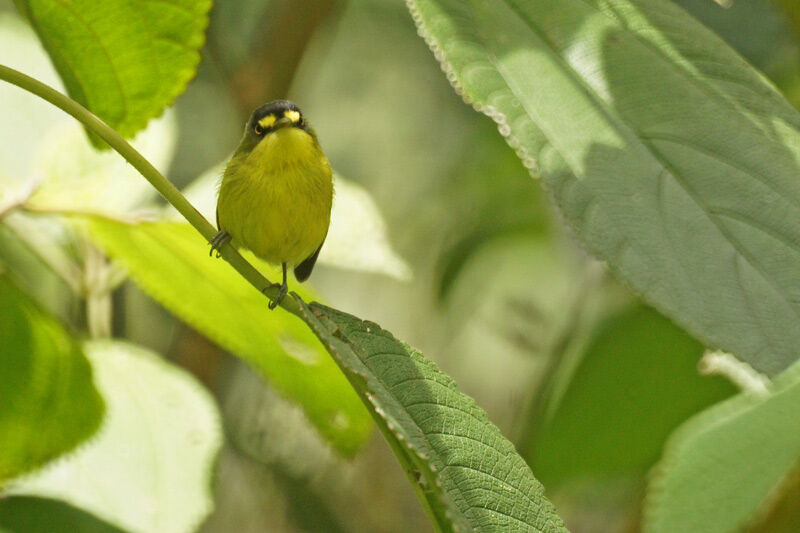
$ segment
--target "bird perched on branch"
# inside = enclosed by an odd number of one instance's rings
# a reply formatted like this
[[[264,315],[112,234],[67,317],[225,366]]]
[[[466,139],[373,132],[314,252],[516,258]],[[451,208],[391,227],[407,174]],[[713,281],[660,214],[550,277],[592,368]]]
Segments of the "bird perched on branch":
[[[310,276],[329,229],[333,192],[332,171],[315,135],[297,105],[284,99],[265,104],[255,110],[248,121],[240,144],[226,167],[219,190],[217,209],[217,224],[219,232],[210,243],[212,253],[229,241],[235,246],[249,249],[257,256],[273,264],[281,264],[283,276],[278,295],[268,306],[274,310],[288,291],[287,268],[293,267],[296,279],[301,283]]]

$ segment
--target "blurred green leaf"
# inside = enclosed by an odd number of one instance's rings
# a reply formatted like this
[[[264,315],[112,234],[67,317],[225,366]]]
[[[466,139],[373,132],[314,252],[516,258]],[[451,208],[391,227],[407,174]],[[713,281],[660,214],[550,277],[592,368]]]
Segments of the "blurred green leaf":
[[[779,499],[770,506],[769,513],[762,518],[752,530],[759,533],[796,533],[797,526],[800,522],[800,477],[795,469],[781,485]]]
[[[798,38],[800,35],[800,5],[794,0],[773,0],[775,4],[776,4],[783,10],[791,24],[793,30]]]
[[[525,165],[538,170],[548,190],[580,238],[650,302],[704,342],[731,352],[760,370],[774,375],[797,359],[800,332],[800,225],[788,222],[800,219],[800,131],[800,116],[769,83],[718,38],[671,3],[653,0],[573,1],[539,0],[499,0],[465,4],[456,0],[408,0],[414,19],[457,90],[480,110],[494,118],[511,146],[520,151]]]
[[[74,0],[67,2],[56,0],[15,0],[15,4],[30,22],[47,50],[71,97],[89,109],[124,136],[129,137],[144,127],[148,120],[161,114],[185,88],[194,75],[199,61],[211,0],[181,0],[170,2],[146,0]]]
[[[508,237],[512,235],[547,235],[551,228],[551,211],[539,186],[526,178],[527,174],[512,150],[485,124],[472,133],[472,149],[459,164],[439,193],[448,199],[447,203],[434,203],[436,208],[447,210],[449,215],[437,217],[452,222],[451,227],[444,229],[446,242],[439,261],[439,298],[445,298],[462,269],[479,249],[494,239]]]
[[[91,235],[98,245],[127,268],[132,279],[148,294],[183,320],[250,364],[282,393],[302,406],[311,421],[336,448],[346,454],[353,454],[370,434],[371,428],[369,418],[352,389],[315,337],[301,321],[288,313],[268,311],[266,299],[223,260],[209,257],[209,246],[188,224],[167,222],[128,224],[92,216],[90,220]],[[275,270],[256,259],[250,254],[247,259],[259,265],[262,271],[276,274]],[[308,295],[297,287],[292,287],[303,295]]]
[[[74,123],[74,119],[53,106],[45,105],[35,96],[7,83],[0,83],[0,170],[0,204],[17,203],[29,195],[36,184],[37,173],[34,167],[35,156],[46,134],[52,129],[61,127],[65,124]],[[61,89],[61,83],[33,30],[15,12],[0,12],[0,63],[24,72],[33,77],[56,88]]]
[[[83,275],[74,242],[70,240],[71,229],[53,217],[41,216],[33,216],[21,211],[15,211],[4,216],[0,225],[0,259],[10,275],[24,292],[36,301],[41,303],[44,309],[54,316],[69,323],[79,311],[74,304],[74,296],[83,292]]]
[[[407,282],[413,276],[410,267],[393,249],[390,242],[386,225],[381,213],[367,189],[336,174],[334,178],[335,191],[329,232],[319,257],[319,263],[365,272],[381,273]]]
[[[643,523],[647,532],[726,533],[740,531],[756,516],[767,511],[781,495],[781,490],[800,460],[800,372],[800,365],[796,364],[775,379],[773,390],[765,397],[749,393],[743,393],[696,416],[678,429],[668,443],[663,457],[651,479]]]
[[[11,533],[125,533],[124,531],[64,502],[43,498],[20,496],[12,496],[0,500],[0,531]]]
[[[28,471],[72,449],[95,432],[99,426],[104,412],[104,404],[92,380],[92,372],[81,349],[60,324],[45,314],[23,293],[4,277],[0,278],[0,387],[0,486],[9,479]]]
[[[116,152],[99,152],[92,147],[83,134],[79,123],[74,121],[49,129],[36,156],[37,189],[24,205],[33,210],[80,212],[120,215],[136,209],[141,210],[153,205],[158,192],[129,163]],[[162,118],[150,122],[147,128],[138,134],[131,144],[157,168],[167,168],[172,159],[177,131],[173,113],[166,113]]]
[[[375,324],[315,303],[308,305],[300,301],[305,319],[335,358],[371,411],[375,419],[441,531],[565,531],[562,521],[544,495],[544,491],[520,456],[472,399],[460,393],[451,379],[439,371],[434,364]]]
[[[98,385],[108,405],[108,416],[97,437],[75,453],[30,477],[20,479],[11,493],[59,499],[90,512],[108,522],[131,532],[187,533],[193,531],[212,509],[211,492],[212,469],[222,441],[221,425],[214,400],[192,376],[149,351],[121,341],[94,341],[86,344],[86,351],[97,377]]]
[[[704,348],[668,320],[649,308],[639,305],[608,319],[597,328],[585,349],[574,356],[558,362],[557,370],[550,373],[550,382],[542,385],[549,395],[542,398],[526,432],[521,450],[538,477],[551,490],[571,480],[633,477],[641,479],[660,455],[665,441],[674,428],[696,412],[735,393],[736,389],[721,376],[701,377],[696,368]],[[559,381],[569,383],[563,390],[554,385]]]

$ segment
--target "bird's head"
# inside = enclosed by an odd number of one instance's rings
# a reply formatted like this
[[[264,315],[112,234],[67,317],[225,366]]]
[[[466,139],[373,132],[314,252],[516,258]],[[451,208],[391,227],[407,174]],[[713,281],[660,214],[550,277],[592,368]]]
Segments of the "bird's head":
[[[299,107],[291,101],[283,100],[277,100],[268,103],[256,109],[248,120],[243,137],[236,153],[241,156],[247,156],[256,155],[260,158],[270,159],[279,157],[285,160],[297,159],[311,155],[310,150],[315,150],[317,146],[316,136],[313,131],[308,125]]]

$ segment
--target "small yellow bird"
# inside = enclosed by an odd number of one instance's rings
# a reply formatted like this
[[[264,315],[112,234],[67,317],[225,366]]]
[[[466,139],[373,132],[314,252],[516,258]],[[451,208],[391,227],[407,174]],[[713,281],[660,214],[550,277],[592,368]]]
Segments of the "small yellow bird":
[[[332,171],[313,131],[308,125],[299,108],[291,101],[279,100],[265,104],[254,111],[246,126],[242,140],[226,168],[220,185],[217,207],[217,224],[219,232],[211,241],[211,253],[230,241],[232,245],[249,249],[257,256],[271,263],[282,265],[283,279],[277,298],[269,303],[269,308],[274,309],[288,292],[287,266],[292,266],[297,280],[303,283],[310,275],[329,229],[333,192]]]

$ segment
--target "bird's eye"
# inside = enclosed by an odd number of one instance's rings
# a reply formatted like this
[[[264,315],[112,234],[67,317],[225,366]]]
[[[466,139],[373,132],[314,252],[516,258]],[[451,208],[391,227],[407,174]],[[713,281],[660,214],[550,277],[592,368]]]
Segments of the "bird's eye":
[[[260,124],[256,124],[254,127],[254,131],[257,135],[261,135],[264,133],[264,129]]]

